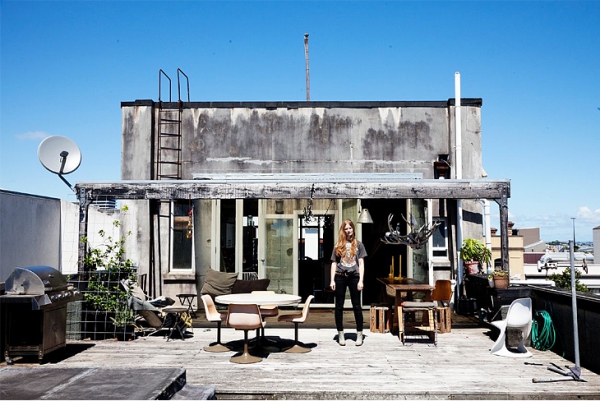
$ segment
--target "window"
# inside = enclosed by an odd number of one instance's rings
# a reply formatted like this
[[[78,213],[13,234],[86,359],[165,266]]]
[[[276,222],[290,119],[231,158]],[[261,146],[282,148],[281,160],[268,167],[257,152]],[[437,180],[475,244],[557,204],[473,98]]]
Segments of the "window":
[[[440,224],[437,228],[433,235],[433,258],[448,258],[448,243],[447,226],[447,222],[445,218],[433,218],[433,222],[439,222]]]
[[[193,270],[193,208],[190,202],[173,202],[173,208],[172,239],[173,243],[172,252],[172,270],[192,272]]]

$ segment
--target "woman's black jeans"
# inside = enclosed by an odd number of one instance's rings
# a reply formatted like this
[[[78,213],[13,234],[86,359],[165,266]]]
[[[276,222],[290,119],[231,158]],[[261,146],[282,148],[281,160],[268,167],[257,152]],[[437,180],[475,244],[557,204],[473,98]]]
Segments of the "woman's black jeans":
[[[363,331],[363,318],[362,307],[360,303],[360,292],[357,287],[359,280],[359,274],[355,274],[347,276],[336,274],[334,280],[336,285],[335,292],[335,322],[338,331],[343,331],[343,311],[346,292],[346,288],[349,288],[351,301],[353,308],[356,324],[357,331]]]

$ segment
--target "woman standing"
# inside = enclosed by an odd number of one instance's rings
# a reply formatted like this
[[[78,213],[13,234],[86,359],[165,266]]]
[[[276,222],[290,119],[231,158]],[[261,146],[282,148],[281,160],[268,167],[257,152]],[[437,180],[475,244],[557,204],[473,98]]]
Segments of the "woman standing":
[[[343,221],[339,230],[338,239],[335,245],[332,253],[331,278],[330,287],[335,293],[335,320],[338,333],[338,344],[344,347],[345,341],[343,323],[343,310],[346,292],[346,288],[349,288],[351,301],[353,308],[356,324],[357,333],[356,346],[361,346],[363,342],[363,317],[362,308],[360,302],[360,293],[364,287],[363,283],[364,273],[364,259],[367,255],[364,245],[355,238],[355,225],[351,220],[347,219]]]

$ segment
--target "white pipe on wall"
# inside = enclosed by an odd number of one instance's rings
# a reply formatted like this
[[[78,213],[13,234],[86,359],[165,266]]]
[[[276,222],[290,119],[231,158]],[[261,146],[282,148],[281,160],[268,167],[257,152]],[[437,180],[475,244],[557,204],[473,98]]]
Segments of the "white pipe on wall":
[[[462,136],[461,113],[460,73],[455,71],[455,164],[455,179],[462,179]],[[463,217],[462,200],[457,200],[457,225],[456,234],[457,248],[462,247],[463,237],[462,229]],[[462,287],[463,275],[464,267],[461,259],[457,255],[456,259],[458,268],[457,275],[457,285],[460,290]],[[465,294],[459,291],[459,297]]]

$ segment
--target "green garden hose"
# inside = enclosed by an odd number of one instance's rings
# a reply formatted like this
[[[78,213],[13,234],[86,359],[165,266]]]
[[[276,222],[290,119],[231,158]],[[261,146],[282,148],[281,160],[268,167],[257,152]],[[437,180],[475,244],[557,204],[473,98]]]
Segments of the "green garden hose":
[[[556,339],[556,335],[552,321],[552,320],[548,312],[544,310],[540,310],[535,313],[535,318],[532,323],[532,344],[535,349],[543,351],[550,350],[554,346]]]

